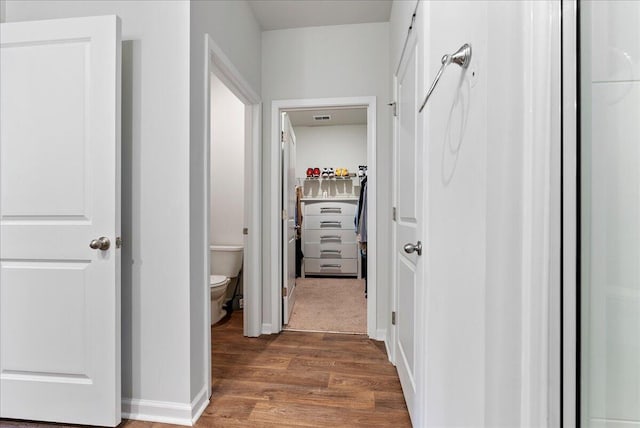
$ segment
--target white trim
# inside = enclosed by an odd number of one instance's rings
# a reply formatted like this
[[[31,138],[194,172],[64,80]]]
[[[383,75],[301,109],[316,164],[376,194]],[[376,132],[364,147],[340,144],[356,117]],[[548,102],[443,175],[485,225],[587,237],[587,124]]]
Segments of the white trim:
[[[205,319],[206,325],[204,331],[205,372],[207,389],[207,397],[211,395],[211,348],[209,275],[210,269],[209,225],[210,217],[210,117],[210,75],[215,74],[240,100],[245,106],[245,167],[249,166],[245,171],[245,223],[249,229],[249,235],[245,236],[244,249],[244,270],[243,274],[244,296],[244,336],[258,336],[261,332],[262,306],[262,277],[260,249],[262,244],[261,193],[261,98],[251,87],[221,49],[209,35],[205,33],[204,95],[204,119],[203,159],[205,175],[202,198],[205,200],[202,230],[205,237],[202,254],[205,259],[203,277],[206,281],[202,288]]]
[[[192,413],[191,418],[191,422],[194,426],[196,422],[200,417],[210,402],[209,397],[209,388],[206,384],[197,395],[194,399],[191,404],[191,411]]]
[[[553,166],[557,156],[560,141],[559,112],[559,4],[547,2],[530,2],[524,7],[526,27],[524,62],[526,88],[524,96],[525,109],[523,142],[522,211],[522,225],[521,364],[520,426],[558,426],[559,422],[552,413],[557,404],[551,402],[551,398],[558,395],[551,388],[555,382],[553,378],[554,364],[560,365],[559,348],[553,341],[551,329],[556,323],[558,315],[552,312],[553,304],[550,299],[554,296],[553,290],[559,288],[559,265],[553,257],[560,254],[552,247],[558,244],[553,234],[559,215],[559,204],[553,199],[556,192]],[[558,355],[552,355],[557,347]]]
[[[372,339],[379,341],[383,341],[386,345],[387,339],[387,329],[378,329],[377,328],[375,337]]]
[[[261,334],[269,335],[274,333],[272,329],[272,324],[268,323],[263,323],[261,329]]]
[[[563,163],[562,167],[563,191],[563,257],[562,276],[563,298],[562,304],[563,310],[562,328],[563,336],[562,347],[563,351],[562,372],[562,422],[565,427],[577,427],[576,412],[578,404],[576,390],[578,383],[576,376],[578,350],[577,349],[577,252],[577,146],[577,96],[578,92],[576,76],[578,75],[577,52],[577,0],[562,0],[563,77],[563,103],[562,107],[563,127]]]
[[[188,426],[192,426],[192,406],[189,404],[170,402],[124,398],[122,400],[122,418],[125,419],[164,423]]]
[[[367,209],[368,223],[375,225],[377,220],[376,206],[377,202],[376,133],[376,97],[370,96],[354,97],[305,99],[281,100],[272,101],[271,122],[271,179],[270,188],[272,197],[269,209],[271,214],[270,234],[271,240],[270,252],[272,256],[270,285],[271,293],[271,323],[272,331],[276,333],[282,330],[282,286],[282,264],[280,247],[281,243],[280,198],[276,197],[281,191],[281,164],[279,136],[280,132],[280,112],[285,110],[361,106],[367,108],[367,144],[368,186],[369,190]],[[367,334],[372,338],[376,335],[377,293],[377,277],[376,273],[377,237],[376,227],[371,227],[368,232],[367,253],[367,282],[368,286],[367,311]]]

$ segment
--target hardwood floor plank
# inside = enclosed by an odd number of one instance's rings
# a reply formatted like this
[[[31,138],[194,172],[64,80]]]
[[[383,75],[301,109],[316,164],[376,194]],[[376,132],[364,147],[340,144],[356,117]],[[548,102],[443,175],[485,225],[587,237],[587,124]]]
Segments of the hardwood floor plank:
[[[358,390],[361,389],[376,391],[391,391],[402,392],[402,390],[398,378],[393,376],[376,376],[376,377],[338,373],[332,373],[329,382],[329,388],[352,389]]]
[[[350,361],[342,361],[327,359],[321,359],[301,358],[297,357],[292,359],[289,365],[289,369],[316,371],[329,371],[332,373],[341,373],[357,375],[376,376],[396,376],[396,368],[390,365],[375,364]]]
[[[259,402],[255,407],[249,419],[250,421],[274,423],[278,421],[294,421],[298,426],[313,427],[393,427],[395,428],[412,427],[407,413],[402,411],[391,413],[380,414],[367,410],[359,410],[353,409],[349,410],[320,406],[284,403]]]

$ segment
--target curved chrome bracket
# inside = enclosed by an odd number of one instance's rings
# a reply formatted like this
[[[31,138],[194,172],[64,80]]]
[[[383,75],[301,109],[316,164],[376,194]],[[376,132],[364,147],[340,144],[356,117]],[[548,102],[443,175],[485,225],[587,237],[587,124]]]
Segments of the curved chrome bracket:
[[[457,64],[463,68],[467,68],[471,60],[472,53],[471,44],[465,44],[452,54],[444,55],[441,60],[441,66],[430,88],[429,89],[425,98],[419,109],[419,114],[423,109],[438,83],[446,67],[451,63]]]

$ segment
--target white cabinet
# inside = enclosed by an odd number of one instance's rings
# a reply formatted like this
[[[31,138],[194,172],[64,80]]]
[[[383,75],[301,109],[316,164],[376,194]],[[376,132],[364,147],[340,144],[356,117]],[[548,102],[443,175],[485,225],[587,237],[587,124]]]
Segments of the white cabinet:
[[[356,239],[354,219],[357,207],[357,200],[352,199],[330,200],[304,200],[304,214],[302,236],[302,245],[304,257],[303,275],[350,276],[359,276],[359,253]]]

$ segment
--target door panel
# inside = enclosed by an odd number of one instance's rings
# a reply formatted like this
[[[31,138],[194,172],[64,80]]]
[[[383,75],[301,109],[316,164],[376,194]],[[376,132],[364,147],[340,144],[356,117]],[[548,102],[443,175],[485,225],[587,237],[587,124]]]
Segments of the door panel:
[[[120,127],[120,26],[118,17],[113,16],[1,24],[0,92],[0,417],[84,424],[116,426],[120,421],[120,255],[115,240],[120,233]],[[109,250],[90,249],[89,242],[103,236],[112,241]]]
[[[417,252],[407,253],[404,249],[405,244],[415,244],[422,239],[423,182],[422,159],[423,154],[421,129],[418,117],[418,102],[417,95],[420,91],[420,55],[419,25],[420,19],[417,19],[409,36],[405,50],[396,76],[397,116],[395,124],[395,198],[396,208],[394,264],[395,268],[394,283],[396,322],[396,330],[394,335],[395,359],[406,403],[414,425],[419,426],[421,407],[419,397],[419,386],[416,382],[421,379],[418,372],[417,362],[425,358],[419,353],[420,339],[417,333],[420,329],[417,305],[421,305],[419,289],[423,286],[423,259]]]
[[[283,209],[286,214],[283,220],[283,324],[287,325],[295,303],[295,243],[296,239],[295,216],[296,203],[295,180],[295,160],[296,156],[295,149],[295,135],[287,113],[282,113],[282,132],[283,140],[282,144],[283,156],[283,190],[282,194],[283,204]]]

